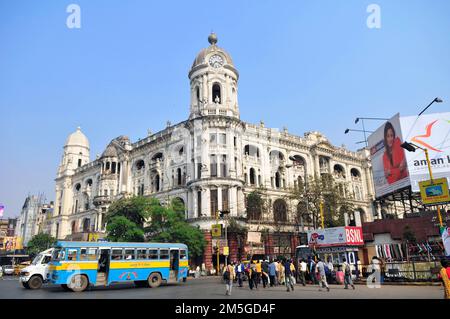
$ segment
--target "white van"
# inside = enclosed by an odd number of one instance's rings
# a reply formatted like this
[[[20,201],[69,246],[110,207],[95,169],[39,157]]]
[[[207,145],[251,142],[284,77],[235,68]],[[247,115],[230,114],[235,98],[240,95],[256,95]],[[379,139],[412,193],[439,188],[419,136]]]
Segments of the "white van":
[[[30,289],[37,289],[41,288],[43,283],[46,281],[48,269],[48,264],[51,259],[52,251],[53,253],[53,247],[40,253],[35,257],[30,266],[23,268],[20,273],[20,281],[25,288]]]

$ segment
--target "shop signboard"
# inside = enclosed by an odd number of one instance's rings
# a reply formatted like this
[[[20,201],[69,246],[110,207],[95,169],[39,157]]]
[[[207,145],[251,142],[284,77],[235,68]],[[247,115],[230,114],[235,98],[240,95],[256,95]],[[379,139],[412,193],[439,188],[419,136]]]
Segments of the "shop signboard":
[[[318,247],[333,246],[357,246],[364,245],[363,237],[362,232],[362,227],[347,226],[343,227],[338,227],[321,229],[313,230],[308,231],[308,242],[310,246]]]
[[[247,242],[252,243],[261,243],[261,232],[249,231],[247,234]]]
[[[423,204],[426,205],[431,205],[444,204],[450,202],[449,189],[448,185],[447,178],[443,177],[445,178],[434,179],[432,183],[430,180],[419,182],[420,191]]]
[[[212,236],[213,238],[217,238],[222,236],[222,224],[214,224],[211,226],[211,230]]]

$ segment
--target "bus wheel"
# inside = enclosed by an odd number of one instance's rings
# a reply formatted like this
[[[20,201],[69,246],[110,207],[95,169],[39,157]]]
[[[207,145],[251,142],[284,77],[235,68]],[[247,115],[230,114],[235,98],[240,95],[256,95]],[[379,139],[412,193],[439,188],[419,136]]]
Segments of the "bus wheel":
[[[61,284],[62,289],[64,289],[66,291],[72,291],[68,286],[67,284]]]
[[[161,286],[160,285],[162,281],[161,275],[158,273],[153,273],[149,276],[148,280],[148,284],[151,288],[155,288],[159,286]]]
[[[40,289],[42,286],[43,282],[41,277],[37,275],[35,275],[31,277],[27,284],[28,284],[29,288],[32,289]]]
[[[30,288],[27,282],[22,282],[23,287],[27,289],[31,289]]]
[[[88,286],[88,280],[86,276],[82,275],[73,275],[70,282],[68,285],[68,286],[72,291],[77,292],[81,292],[85,290]]]
[[[144,280],[145,281],[134,281],[134,283],[136,286],[137,287],[148,287],[148,282]]]

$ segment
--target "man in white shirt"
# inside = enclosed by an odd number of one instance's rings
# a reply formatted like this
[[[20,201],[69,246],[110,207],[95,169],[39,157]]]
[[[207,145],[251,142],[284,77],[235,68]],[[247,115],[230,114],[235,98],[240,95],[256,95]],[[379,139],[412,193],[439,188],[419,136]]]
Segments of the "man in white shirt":
[[[299,278],[303,286],[307,285],[306,284],[305,276],[307,271],[307,264],[303,258],[299,264]]]

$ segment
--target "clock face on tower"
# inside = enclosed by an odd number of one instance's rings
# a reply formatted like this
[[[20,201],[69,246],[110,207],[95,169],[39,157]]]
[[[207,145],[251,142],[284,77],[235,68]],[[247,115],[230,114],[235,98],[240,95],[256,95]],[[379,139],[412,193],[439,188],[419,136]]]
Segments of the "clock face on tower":
[[[221,68],[219,67],[223,66],[224,61],[222,57],[220,55],[214,54],[216,55],[211,56],[209,60],[209,64],[213,67],[216,68]]]

